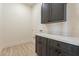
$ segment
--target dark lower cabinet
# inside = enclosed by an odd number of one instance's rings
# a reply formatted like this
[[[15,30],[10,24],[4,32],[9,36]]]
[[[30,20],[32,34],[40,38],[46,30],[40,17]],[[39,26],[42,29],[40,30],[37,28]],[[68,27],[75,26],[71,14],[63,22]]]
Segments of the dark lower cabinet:
[[[79,51],[79,46],[74,45],[67,43],[63,43],[65,42],[58,41],[51,39],[50,39],[36,35],[36,48],[35,46],[37,55],[42,56],[79,56],[79,52],[78,49]]]
[[[41,37],[37,36],[36,37],[36,51],[39,56],[45,56],[46,54],[46,38]]]
[[[55,56],[57,55],[57,54],[55,46],[56,44],[55,43],[57,42],[53,41],[51,41],[50,39],[46,41],[49,43],[47,43],[47,47],[46,51],[47,49],[47,55],[49,56],[53,56],[51,55]]]

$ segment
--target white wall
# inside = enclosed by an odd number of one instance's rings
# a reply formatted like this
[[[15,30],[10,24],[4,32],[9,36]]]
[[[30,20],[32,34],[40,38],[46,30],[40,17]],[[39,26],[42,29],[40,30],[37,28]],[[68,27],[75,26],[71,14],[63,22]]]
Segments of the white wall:
[[[79,37],[79,4],[77,4],[71,3],[73,4],[70,3],[68,4],[67,5],[67,21],[65,22],[53,23],[47,24],[43,24],[42,26],[41,21],[41,4],[38,4],[34,6],[33,11],[33,23],[37,25],[34,25],[34,31],[35,31],[39,32],[40,30],[41,29],[48,33],[52,34],[63,35],[68,36]]]
[[[3,29],[1,30],[3,31],[0,30],[0,33],[1,31],[3,35],[2,38],[0,36],[0,48],[7,47],[8,46],[15,45],[20,43],[29,42],[32,40],[32,17],[31,19],[32,15],[32,14],[31,10],[32,11],[31,7],[30,7],[25,4],[21,4],[15,3],[11,4],[13,3],[8,4],[10,3],[4,3],[3,5],[2,3],[2,8],[0,7],[0,11],[1,9],[3,10],[2,13],[2,18],[4,19],[0,19],[0,20],[2,24],[2,28],[0,25],[0,29]]]
[[[3,33],[2,30],[3,32],[2,27],[3,29],[2,24],[2,19],[3,21],[2,16],[2,4],[0,2],[0,46],[3,42],[3,37],[2,39],[3,35]]]
[[[40,3],[35,5],[34,5],[32,9],[32,23],[33,31],[33,35],[36,35],[34,34],[41,31],[39,30],[44,30],[42,31],[47,32],[47,30],[46,25],[41,24],[41,4]]]

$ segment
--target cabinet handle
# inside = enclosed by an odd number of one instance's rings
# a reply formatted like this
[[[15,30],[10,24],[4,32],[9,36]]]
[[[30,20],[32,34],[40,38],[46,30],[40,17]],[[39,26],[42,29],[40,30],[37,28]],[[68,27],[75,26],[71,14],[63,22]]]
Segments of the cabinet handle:
[[[59,54],[61,54],[61,51],[56,49],[55,51]]]
[[[60,50],[58,53],[59,54],[61,54]]]
[[[55,51],[56,52],[58,52],[57,48]]]

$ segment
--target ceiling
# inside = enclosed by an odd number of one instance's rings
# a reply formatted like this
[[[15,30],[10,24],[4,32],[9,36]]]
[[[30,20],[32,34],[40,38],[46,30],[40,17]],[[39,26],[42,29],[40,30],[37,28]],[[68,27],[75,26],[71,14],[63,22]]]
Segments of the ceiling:
[[[25,4],[31,7],[37,4],[38,3],[27,3]]]

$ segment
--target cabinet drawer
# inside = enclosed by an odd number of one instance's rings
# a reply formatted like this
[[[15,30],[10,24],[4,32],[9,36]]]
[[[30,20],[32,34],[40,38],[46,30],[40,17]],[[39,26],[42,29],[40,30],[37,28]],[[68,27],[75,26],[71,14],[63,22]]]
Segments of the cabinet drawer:
[[[58,48],[55,48],[55,52],[57,55],[58,56],[71,56],[72,54],[66,52]]]
[[[75,46],[76,45],[68,44],[68,43],[60,42],[60,41],[52,40],[52,39],[50,39],[48,40],[48,44],[47,45],[49,49],[52,49],[53,51],[52,46],[53,48],[57,49],[57,50],[59,51],[60,49],[61,51],[64,51],[62,53],[64,53],[64,52],[69,55],[79,55],[78,49],[79,50],[79,46]],[[59,50],[58,50],[59,49]],[[56,53],[56,52],[55,52]]]
[[[71,51],[72,51],[72,50],[75,46],[74,45],[62,42],[58,42],[57,40],[57,47],[58,47],[64,50]]]
[[[74,54],[68,53],[66,52],[68,51],[63,51],[62,49],[58,48],[52,46],[52,47],[47,48],[48,52],[47,50],[47,56],[72,56]]]
[[[51,46],[65,50],[65,48],[68,52],[69,51],[75,48],[75,49],[78,48],[74,45],[62,42],[50,39],[47,41],[49,42],[48,45]]]
[[[73,55],[64,51],[62,51],[58,53],[58,56],[73,56]]]
[[[76,54],[79,55],[78,49],[79,51],[79,46],[74,45],[67,43],[57,41],[58,43],[57,42],[57,47],[61,49],[63,51],[69,54],[74,55]]]

